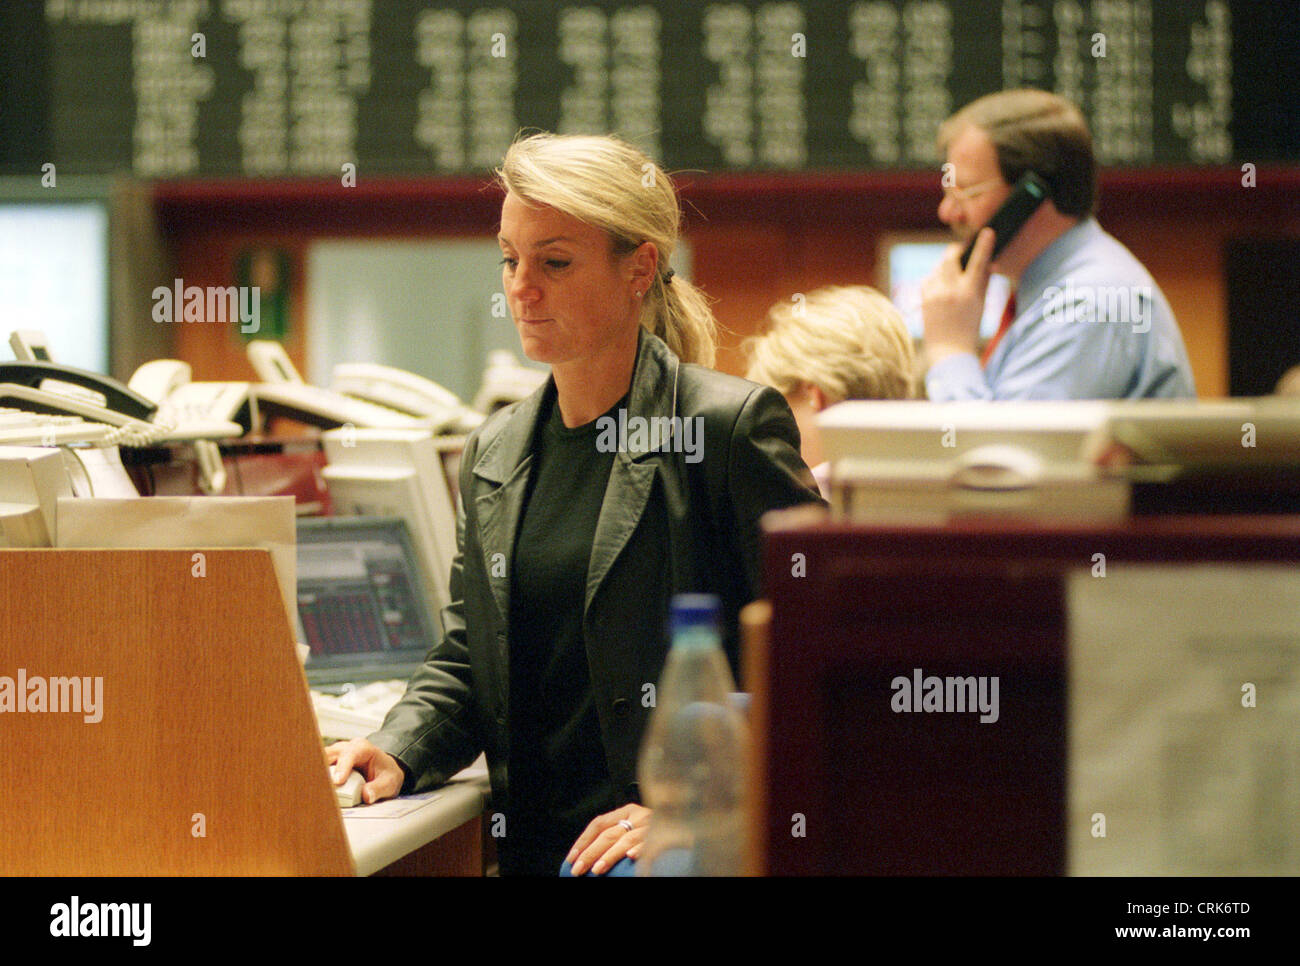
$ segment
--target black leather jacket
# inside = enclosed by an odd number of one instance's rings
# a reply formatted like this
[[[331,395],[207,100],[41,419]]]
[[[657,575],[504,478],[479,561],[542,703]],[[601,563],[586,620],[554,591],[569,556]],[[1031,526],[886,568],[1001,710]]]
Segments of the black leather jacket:
[[[760,518],[767,510],[821,501],[811,475],[799,456],[799,435],[788,405],[776,390],[680,361],[659,338],[641,330],[627,416],[690,418],[702,442],[682,435],[654,452],[616,452],[593,541],[583,622],[591,680],[610,777],[627,801],[639,801],[636,770],[640,739],[652,708],[643,706],[644,684],[658,682],[667,651],[664,624],[670,597],[677,592],[709,591],[722,597],[729,659],[737,669],[736,619],[739,609],[759,594]],[[554,390],[549,386],[493,415],[468,439],[461,464],[457,554],[450,575],[450,605],[443,611],[444,636],[413,677],[405,694],[370,740],[397,758],[409,772],[404,791],[436,787],[486,750],[494,799],[504,803],[507,790],[510,563],[532,460],[531,445],[543,392]]]

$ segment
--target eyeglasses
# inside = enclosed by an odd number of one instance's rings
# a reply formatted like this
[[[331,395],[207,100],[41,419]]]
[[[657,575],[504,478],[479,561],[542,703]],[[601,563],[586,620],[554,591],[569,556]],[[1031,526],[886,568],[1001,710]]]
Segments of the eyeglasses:
[[[993,178],[962,189],[949,187],[943,187],[944,199],[964,203],[970,201],[1001,183],[1001,178]]]

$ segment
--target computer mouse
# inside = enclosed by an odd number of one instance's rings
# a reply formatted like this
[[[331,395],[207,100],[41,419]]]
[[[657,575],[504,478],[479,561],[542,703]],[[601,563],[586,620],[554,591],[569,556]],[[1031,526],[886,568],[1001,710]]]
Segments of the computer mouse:
[[[334,786],[338,802],[341,807],[352,807],[361,804],[362,788],[366,780],[362,772],[354,769],[343,784]]]

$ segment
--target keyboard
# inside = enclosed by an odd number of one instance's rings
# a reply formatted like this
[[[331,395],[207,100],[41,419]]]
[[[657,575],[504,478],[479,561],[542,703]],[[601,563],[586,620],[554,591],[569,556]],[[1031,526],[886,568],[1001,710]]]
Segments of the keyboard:
[[[365,737],[379,729],[387,713],[405,693],[407,681],[401,679],[374,682],[358,686],[345,685],[342,694],[329,694],[313,690],[311,696],[321,734],[324,739],[346,740],[357,737]]]

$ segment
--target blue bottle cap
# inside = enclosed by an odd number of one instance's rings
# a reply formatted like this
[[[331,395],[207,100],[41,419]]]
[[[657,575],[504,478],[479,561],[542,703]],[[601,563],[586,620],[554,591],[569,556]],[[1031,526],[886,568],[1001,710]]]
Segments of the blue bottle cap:
[[[674,636],[684,629],[703,626],[718,631],[721,621],[721,599],[715,594],[685,593],[676,595],[672,598],[669,625],[670,635]]]

